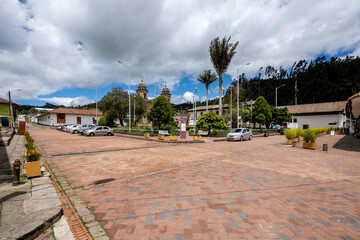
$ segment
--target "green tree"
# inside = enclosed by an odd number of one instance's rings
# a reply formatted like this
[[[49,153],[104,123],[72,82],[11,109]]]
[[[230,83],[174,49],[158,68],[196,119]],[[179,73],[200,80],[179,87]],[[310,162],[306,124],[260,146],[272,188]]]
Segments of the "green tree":
[[[291,115],[288,111],[287,107],[282,108],[278,108],[276,109],[275,107],[271,106],[271,109],[273,120],[275,123],[276,124],[281,124],[285,122],[291,122]]]
[[[135,115],[138,122],[146,113],[147,108],[147,104],[145,100],[139,95],[138,94],[135,96],[133,96],[131,97],[135,99]]]
[[[260,96],[256,99],[256,100],[254,104],[253,111],[253,115],[255,119],[254,123],[259,123],[261,129],[261,124],[266,124],[267,127],[269,127],[270,122],[272,118],[272,115],[270,107],[264,97]]]
[[[213,74],[209,68],[208,70],[204,70],[204,73],[200,74],[198,78],[198,82],[199,81],[204,84],[205,84],[206,88],[206,113],[208,113],[208,92],[210,84],[217,80],[216,75],[214,73]]]
[[[150,122],[151,122],[153,126],[159,128],[169,124],[173,124],[174,120],[173,119],[173,110],[170,103],[169,103],[165,97],[161,96],[158,96],[154,101],[151,107],[149,112],[147,113],[147,117]]]
[[[226,71],[230,63],[232,58],[235,54],[235,50],[239,43],[239,42],[234,43],[236,44],[230,43],[230,41],[231,37],[226,38],[225,36],[221,41],[219,37],[218,37],[211,41],[209,48],[210,58],[214,68],[219,78],[219,111],[220,117],[222,114],[222,90],[221,92],[223,82],[222,80],[222,76]]]
[[[249,120],[251,114],[249,109],[242,106],[240,106],[239,109],[239,115],[241,118],[241,120],[245,122]],[[237,110],[236,106],[232,108],[232,128],[236,128],[237,126],[237,120],[236,116],[237,114]],[[231,115],[229,110],[224,116],[224,118],[226,122],[230,122],[231,120]]]
[[[129,96],[127,91],[125,91],[120,87],[113,87],[111,92],[108,92],[99,102],[98,106],[101,111],[107,116],[113,119],[119,118],[120,125],[124,126],[124,122],[127,118],[127,114],[129,113]],[[133,111],[133,103],[135,98],[136,107],[135,112],[137,118],[139,119],[145,114],[146,110],[146,102],[139,96],[131,95],[131,107],[132,105],[131,111]]]
[[[226,124],[224,118],[218,115],[217,115],[213,112],[208,112],[210,113],[203,114],[196,123],[197,130],[198,129],[202,129],[207,131],[211,129],[226,129]]]

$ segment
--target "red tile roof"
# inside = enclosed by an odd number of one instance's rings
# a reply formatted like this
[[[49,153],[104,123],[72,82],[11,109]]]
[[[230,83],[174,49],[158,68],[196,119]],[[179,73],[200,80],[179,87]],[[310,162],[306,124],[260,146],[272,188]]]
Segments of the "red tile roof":
[[[344,111],[347,101],[340,101],[336,102],[327,102],[323,103],[307,104],[298,105],[282,106],[277,107],[280,108],[287,107],[289,112],[289,113],[293,114],[314,113],[336,112],[340,112]]]
[[[96,116],[96,110],[77,109],[74,108],[58,108],[51,111],[38,116],[39,117],[49,114],[60,114],[77,115],[83,115]],[[102,116],[102,112],[98,110],[98,116]]]
[[[0,103],[10,104],[9,103],[9,101],[5,99],[1,98],[0,99]],[[13,102],[11,103],[14,105],[20,106],[19,105]]]

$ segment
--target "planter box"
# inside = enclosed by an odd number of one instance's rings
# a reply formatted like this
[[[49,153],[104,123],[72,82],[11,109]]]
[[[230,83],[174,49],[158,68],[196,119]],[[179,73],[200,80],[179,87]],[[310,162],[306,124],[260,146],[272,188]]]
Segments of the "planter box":
[[[292,145],[292,140],[287,140],[286,143],[286,145]]]
[[[144,136],[145,138],[149,138],[150,136],[150,134],[149,133],[145,133]]]
[[[315,143],[307,142],[309,143],[305,142],[303,144],[303,148],[307,149],[311,149],[315,150],[317,148],[317,144]]]
[[[172,141],[177,141],[178,137],[179,136],[169,136],[169,140]]]
[[[26,170],[27,176],[28,178],[33,177],[41,176],[41,172],[40,161],[36,161],[28,162],[26,160]]]
[[[165,136],[163,135],[158,135],[158,139],[160,140],[164,140],[165,138]]]
[[[193,136],[193,141],[201,141],[201,136]]]

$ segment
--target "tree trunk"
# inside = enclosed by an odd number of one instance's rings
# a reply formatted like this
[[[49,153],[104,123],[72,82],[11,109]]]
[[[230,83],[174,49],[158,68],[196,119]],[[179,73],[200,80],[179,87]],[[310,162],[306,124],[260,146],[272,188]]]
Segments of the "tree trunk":
[[[219,77],[219,115],[222,116],[222,73]]]
[[[207,85],[206,92],[206,113],[208,113],[208,87]]]

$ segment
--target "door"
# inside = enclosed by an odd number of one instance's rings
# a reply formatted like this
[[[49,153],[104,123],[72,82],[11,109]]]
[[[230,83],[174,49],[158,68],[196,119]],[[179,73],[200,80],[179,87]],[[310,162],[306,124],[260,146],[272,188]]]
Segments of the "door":
[[[77,117],[77,124],[81,124],[81,117]]]
[[[93,118],[93,124],[96,124],[96,118]]]
[[[1,122],[3,127],[9,127],[9,118],[7,117],[1,117]]]
[[[95,130],[95,135],[103,135],[103,128],[101,127],[97,127]]]

